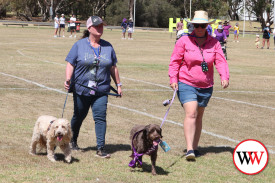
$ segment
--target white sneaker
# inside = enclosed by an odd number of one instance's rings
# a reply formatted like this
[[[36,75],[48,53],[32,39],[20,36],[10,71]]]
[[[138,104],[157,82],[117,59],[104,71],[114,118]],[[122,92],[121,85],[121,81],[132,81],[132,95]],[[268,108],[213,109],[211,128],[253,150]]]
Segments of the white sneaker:
[[[72,36],[73,35],[68,36],[71,38]]]
[[[57,36],[58,35],[54,35],[55,39]]]
[[[76,35],[73,37],[76,38]]]
[[[63,34],[63,39],[65,37]]]

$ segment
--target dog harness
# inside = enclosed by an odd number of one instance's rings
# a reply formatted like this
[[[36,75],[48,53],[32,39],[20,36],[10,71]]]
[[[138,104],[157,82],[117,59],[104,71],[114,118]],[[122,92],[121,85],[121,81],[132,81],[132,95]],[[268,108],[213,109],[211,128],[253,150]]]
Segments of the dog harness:
[[[50,124],[47,130],[48,132],[50,130],[52,123],[56,120],[52,120],[50,123]]]
[[[130,157],[134,158],[132,159],[134,160],[131,160],[128,166],[132,168],[134,168],[139,165],[142,166],[142,157],[144,154],[149,155],[150,155],[155,151],[158,149],[158,145],[154,145],[150,148],[149,148],[147,152],[143,153],[138,153],[135,148],[133,143],[134,139],[139,133],[143,131],[144,130],[139,130],[141,131],[136,132],[133,137],[132,141],[132,145],[133,153]],[[155,142],[159,143],[161,141],[159,140]]]

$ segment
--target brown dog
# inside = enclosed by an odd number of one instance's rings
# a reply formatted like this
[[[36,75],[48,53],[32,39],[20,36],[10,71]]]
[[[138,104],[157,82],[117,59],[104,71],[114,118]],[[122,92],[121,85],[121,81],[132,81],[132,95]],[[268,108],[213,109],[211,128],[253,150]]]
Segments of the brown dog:
[[[146,154],[150,156],[151,156],[152,170],[152,174],[156,176],[156,170],[155,168],[157,156],[157,149],[158,142],[162,137],[162,131],[159,125],[153,124],[151,124],[146,126],[140,125],[138,125],[134,126],[130,133],[130,135],[131,145],[133,141],[133,145],[137,152],[137,153],[142,154]],[[134,151],[132,146],[132,156],[131,156],[134,160]],[[152,149],[152,147],[156,147],[156,149]],[[141,162],[142,160],[142,155],[140,158]],[[134,137],[135,133],[137,135]]]

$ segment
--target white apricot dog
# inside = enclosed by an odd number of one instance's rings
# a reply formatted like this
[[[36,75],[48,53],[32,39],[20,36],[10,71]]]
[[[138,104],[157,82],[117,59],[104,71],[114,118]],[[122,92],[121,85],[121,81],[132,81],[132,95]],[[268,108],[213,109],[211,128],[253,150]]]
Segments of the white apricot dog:
[[[30,154],[35,155],[36,155],[36,148],[37,144],[39,144],[41,148],[46,148],[47,150],[47,158],[53,162],[57,161],[56,160],[56,156],[55,158],[54,151],[56,146],[59,146],[64,153],[66,162],[70,163],[71,161],[71,150],[69,145],[71,138],[72,135],[71,128],[69,121],[65,119],[61,118],[58,119],[52,116],[48,116],[44,115],[46,116],[40,116],[36,122],[34,127],[31,145],[30,146]]]

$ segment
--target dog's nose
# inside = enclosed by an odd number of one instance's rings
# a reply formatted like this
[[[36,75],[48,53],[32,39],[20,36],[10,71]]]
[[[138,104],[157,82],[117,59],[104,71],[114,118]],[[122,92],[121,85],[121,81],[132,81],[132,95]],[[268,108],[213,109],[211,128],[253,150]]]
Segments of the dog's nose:
[[[61,135],[61,132],[58,132],[57,135]]]

